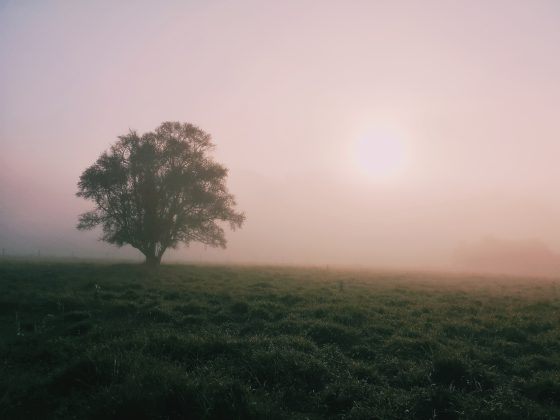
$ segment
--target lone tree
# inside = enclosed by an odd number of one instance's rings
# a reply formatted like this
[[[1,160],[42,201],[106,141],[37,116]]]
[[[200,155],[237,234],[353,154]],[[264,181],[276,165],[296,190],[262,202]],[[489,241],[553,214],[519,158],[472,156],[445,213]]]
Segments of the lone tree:
[[[214,161],[209,153],[214,147],[210,135],[192,124],[175,122],[164,122],[154,131],[139,136],[135,130],[118,137],[118,141],[99,157],[97,161],[83,172],[78,183],[77,196],[94,201],[96,208],[80,215],[77,229],[88,230],[101,224],[103,231],[102,240],[120,246],[128,244],[142,252],[146,258],[146,264],[157,265],[168,248],[175,248],[180,243],[200,242],[210,246],[225,248],[226,242],[223,229],[217,222],[228,222],[232,229],[241,227],[245,218],[244,214],[234,211],[235,199],[228,191],[225,183],[228,171],[224,166]]]

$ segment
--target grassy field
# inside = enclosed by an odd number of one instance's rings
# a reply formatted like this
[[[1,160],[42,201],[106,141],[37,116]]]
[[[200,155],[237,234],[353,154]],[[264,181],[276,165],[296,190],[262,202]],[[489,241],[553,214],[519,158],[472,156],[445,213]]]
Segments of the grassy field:
[[[560,417],[560,283],[548,280],[469,277],[420,274],[383,274],[315,269],[203,266],[164,266],[154,270],[132,265],[6,262],[0,263],[0,418],[70,418],[139,419],[222,418],[445,419],[456,418],[489,419],[502,418],[551,419]]]

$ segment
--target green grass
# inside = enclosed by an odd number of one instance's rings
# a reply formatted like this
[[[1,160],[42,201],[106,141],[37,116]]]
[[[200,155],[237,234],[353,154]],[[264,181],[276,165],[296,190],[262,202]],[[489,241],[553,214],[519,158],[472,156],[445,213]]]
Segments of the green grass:
[[[153,271],[142,266],[5,261],[0,264],[0,418],[86,418],[123,419],[238,418],[429,419],[560,418],[560,285],[553,281],[418,274],[384,274],[313,269],[204,266],[163,266]]]

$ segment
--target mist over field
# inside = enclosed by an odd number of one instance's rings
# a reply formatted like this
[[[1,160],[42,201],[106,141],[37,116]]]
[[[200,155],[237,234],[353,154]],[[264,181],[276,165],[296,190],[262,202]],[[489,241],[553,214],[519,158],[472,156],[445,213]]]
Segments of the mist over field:
[[[560,2],[555,0],[408,0],[296,1],[228,0],[140,1],[0,0],[0,419],[277,420],[560,419]]]
[[[228,185],[248,219],[242,229],[229,233],[227,250],[194,245],[166,253],[164,260],[415,268],[542,274],[560,273],[560,138],[560,53],[560,5],[556,1],[428,2],[258,2],[167,2],[165,8],[154,2],[6,2],[0,4],[0,246],[7,254],[94,257],[141,258],[130,246],[119,249],[98,241],[99,231],[84,233],[75,230],[78,215],[93,206],[75,196],[79,174],[129,128],[144,133],[167,121],[192,122],[211,134],[217,146],[213,155],[229,169]]]

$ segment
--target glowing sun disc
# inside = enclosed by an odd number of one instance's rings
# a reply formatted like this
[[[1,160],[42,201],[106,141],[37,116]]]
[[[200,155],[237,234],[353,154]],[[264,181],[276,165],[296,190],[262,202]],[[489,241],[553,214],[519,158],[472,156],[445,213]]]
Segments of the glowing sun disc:
[[[358,168],[366,175],[373,178],[385,178],[393,176],[400,172],[405,162],[406,152],[404,143],[400,137],[392,133],[373,131],[360,137],[355,144],[355,157]]]

